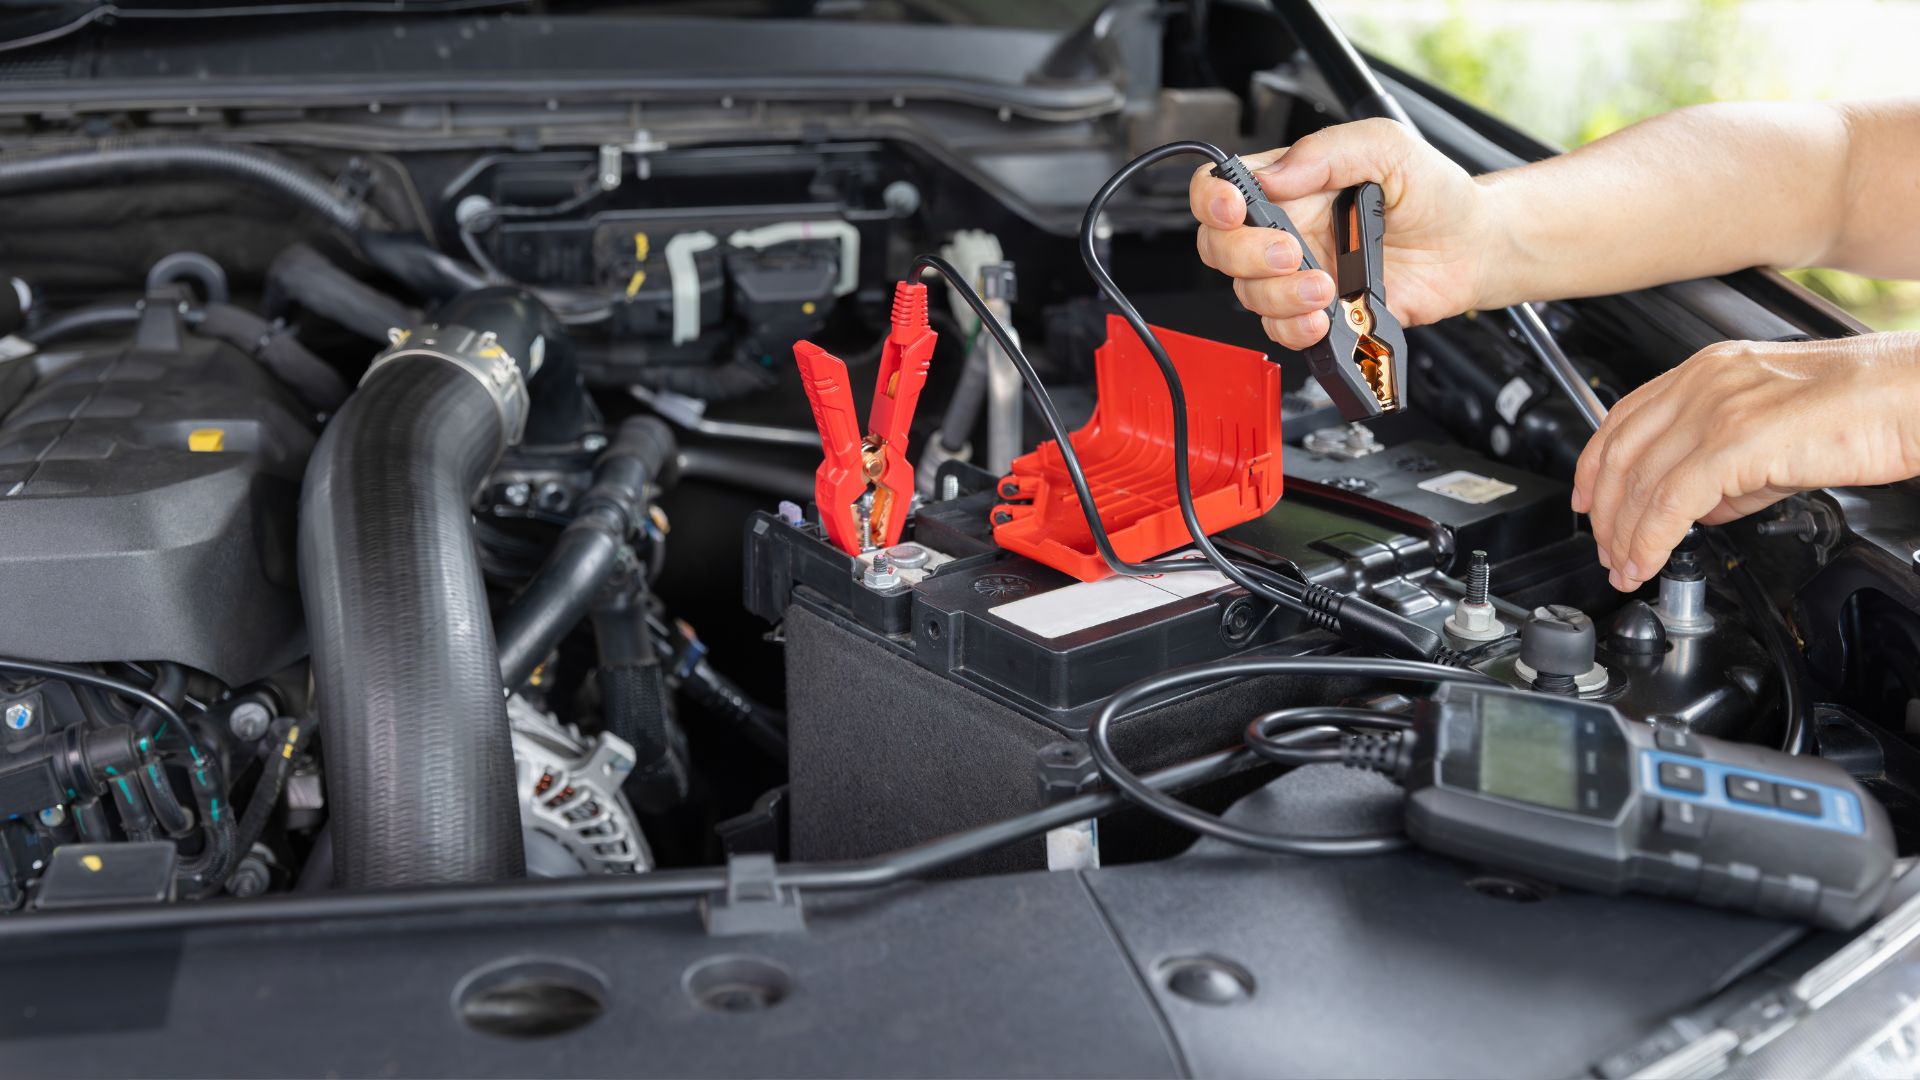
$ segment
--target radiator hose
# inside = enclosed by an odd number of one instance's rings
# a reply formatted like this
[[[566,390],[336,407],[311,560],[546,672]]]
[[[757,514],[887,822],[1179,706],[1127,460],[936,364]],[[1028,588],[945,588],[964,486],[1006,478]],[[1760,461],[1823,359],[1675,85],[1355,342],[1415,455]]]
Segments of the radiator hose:
[[[493,628],[470,528],[470,501],[505,448],[517,442],[528,420],[528,377],[540,367],[548,342],[523,326],[485,324],[551,314],[520,289],[483,289],[457,298],[380,357],[319,439],[306,475],[300,525],[300,573],[321,719],[337,886],[367,888],[491,881],[522,876],[525,871],[511,741]]]

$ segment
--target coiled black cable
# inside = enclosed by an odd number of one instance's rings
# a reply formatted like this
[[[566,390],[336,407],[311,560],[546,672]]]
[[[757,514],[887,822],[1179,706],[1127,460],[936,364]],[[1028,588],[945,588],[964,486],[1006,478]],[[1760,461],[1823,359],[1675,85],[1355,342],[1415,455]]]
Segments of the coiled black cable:
[[[1111,727],[1121,714],[1197,684],[1272,675],[1344,675],[1431,682],[1460,681],[1502,685],[1478,671],[1417,661],[1359,657],[1308,656],[1231,660],[1176,670],[1133,684],[1111,698],[1091,723],[1087,742],[1097,769],[1118,793],[1147,810],[1194,833],[1257,850],[1295,855],[1344,856],[1377,854],[1405,847],[1406,839],[1398,834],[1333,838],[1305,837],[1248,830],[1181,802],[1146,783],[1120,761],[1111,744]],[[1250,748],[1260,755],[1291,764],[1339,760],[1298,746],[1299,733],[1334,722],[1342,726],[1398,731],[1405,721],[1368,711],[1316,709],[1288,710],[1258,718],[1250,728]]]
[[[1399,733],[1409,729],[1412,723],[1405,718],[1366,709],[1335,706],[1301,706],[1276,710],[1257,717],[1249,723],[1245,736],[1247,748],[1263,759],[1290,766],[1318,763],[1350,763],[1354,761],[1354,745],[1344,739],[1354,730]],[[1329,733],[1341,736],[1344,742],[1334,745],[1300,745],[1315,737],[1323,737]]]

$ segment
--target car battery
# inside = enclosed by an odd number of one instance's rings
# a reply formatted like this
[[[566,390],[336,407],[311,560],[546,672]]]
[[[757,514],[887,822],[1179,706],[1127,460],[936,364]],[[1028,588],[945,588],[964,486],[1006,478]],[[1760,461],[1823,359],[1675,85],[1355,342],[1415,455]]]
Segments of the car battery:
[[[1188,444],[1176,439],[1174,402],[1154,354],[1125,322],[1109,317],[1107,341],[1095,351],[1096,410],[1069,438],[1080,473],[1074,476],[1062,444],[1047,440],[997,478],[949,462],[941,483],[953,496],[929,503],[916,497],[906,450],[912,415],[934,351],[925,284],[898,285],[866,425],[861,424],[846,363],[809,341],[793,348],[823,442],[813,523],[798,512],[752,517],[746,535],[746,608],[779,625],[786,651],[790,854],[820,860],[866,857],[1025,811],[1074,784],[1062,781],[1057,742],[1082,739],[1095,714],[1118,690],[1152,674],[1248,652],[1288,654],[1339,645],[1296,613],[1246,593],[1212,568],[1147,577],[1112,575],[1093,541],[1078,488],[1099,492],[1102,531],[1121,560],[1167,557],[1190,539],[1175,477],[1176,452],[1188,454],[1191,517],[1235,552],[1438,626],[1446,607],[1428,581],[1461,532],[1492,534],[1508,515],[1533,510],[1541,494],[1490,472],[1490,462],[1452,463],[1435,485],[1408,481],[1418,492],[1476,508],[1471,514],[1403,512],[1370,494],[1406,487],[1353,438],[1303,456],[1309,498],[1284,500],[1279,371],[1263,354],[1165,330],[1156,332],[1183,385]],[[1233,744],[1252,715],[1286,703],[1335,701],[1346,690],[1319,681],[1288,679],[1206,685],[1115,719],[1113,745],[1135,768],[1149,770]],[[1039,838],[985,857],[969,870],[1042,866]],[[1434,446],[1391,459],[1401,471],[1439,470],[1456,451]],[[1364,474],[1345,484],[1318,468],[1323,455],[1340,471]]]
[[[786,652],[791,854],[808,860],[868,857],[1036,808],[1044,802],[1042,751],[1063,740],[1081,740],[1092,717],[1118,689],[1161,671],[1236,655],[1287,655],[1338,648],[1333,637],[1247,594],[1211,571],[1085,582],[994,545],[989,517],[999,495],[983,475],[979,492],[922,504],[909,519],[906,542],[889,553],[892,571],[869,585],[872,554],[849,555],[809,521],[757,513],[746,527],[746,606],[778,627]],[[1506,515],[1518,516],[1526,547],[1545,548],[1572,532],[1572,518],[1547,520],[1539,505],[1555,498],[1564,509],[1566,488],[1536,479],[1522,489],[1510,472],[1466,450],[1435,445],[1374,461],[1341,461],[1350,472],[1377,475],[1382,486],[1464,471],[1515,484],[1511,493],[1483,487],[1484,503],[1433,507],[1441,522],[1326,483],[1294,482],[1292,456],[1317,477],[1324,471],[1307,453],[1289,456],[1289,497],[1259,518],[1215,535],[1237,557],[1276,563],[1281,555],[1306,578],[1439,627],[1457,594],[1438,568],[1461,534],[1481,540]],[[1364,689],[1350,681],[1295,677],[1202,688],[1118,719],[1115,748],[1131,766],[1151,770],[1234,744],[1253,715],[1282,705],[1334,701]],[[967,865],[970,872],[1044,866],[1044,843],[1037,838]],[[1121,839],[1103,827],[1103,845]]]

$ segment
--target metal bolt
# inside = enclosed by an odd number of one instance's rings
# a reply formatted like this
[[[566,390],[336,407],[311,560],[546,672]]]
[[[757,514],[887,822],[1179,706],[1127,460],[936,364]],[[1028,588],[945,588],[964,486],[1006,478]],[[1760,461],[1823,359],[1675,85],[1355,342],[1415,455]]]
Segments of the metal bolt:
[[[5,722],[9,728],[17,731],[29,728],[33,724],[34,716],[32,708],[27,703],[16,703],[7,707],[5,714]]]
[[[522,481],[517,481],[507,484],[502,488],[501,497],[508,504],[515,507],[523,507],[527,505],[532,495],[532,489],[529,483]]]
[[[256,741],[267,734],[271,724],[272,714],[264,704],[254,700],[245,700],[234,706],[229,716],[229,727],[234,736],[244,742]]]
[[[883,551],[875,553],[869,566],[863,574],[863,581],[868,587],[881,591],[889,591],[899,588],[904,584],[887,553]]]
[[[959,478],[955,475],[950,474],[941,478],[940,497],[943,501],[959,498]]]
[[[1471,559],[1466,586],[1466,594],[1455,606],[1454,611],[1445,622],[1445,629],[1456,638],[1466,641],[1489,641],[1505,636],[1509,628],[1499,620],[1496,610],[1490,601],[1490,567],[1485,550],[1475,550],[1470,553]]]
[[[606,435],[595,433],[591,433],[581,437],[581,450],[588,452],[597,452],[604,449],[608,443]]]
[[[50,828],[61,826],[67,821],[67,812],[65,807],[61,805],[54,805],[41,810],[38,816],[41,823]]]
[[[1466,600],[1473,604],[1485,604],[1489,602],[1490,582],[1490,568],[1486,551],[1477,549],[1470,553],[1471,560],[1468,578]]]
[[[267,866],[258,858],[249,855],[234,871],[227,882],[227,890],[237,898],[247,898],[260,895],[266,890],[270,882],[270,875]]]

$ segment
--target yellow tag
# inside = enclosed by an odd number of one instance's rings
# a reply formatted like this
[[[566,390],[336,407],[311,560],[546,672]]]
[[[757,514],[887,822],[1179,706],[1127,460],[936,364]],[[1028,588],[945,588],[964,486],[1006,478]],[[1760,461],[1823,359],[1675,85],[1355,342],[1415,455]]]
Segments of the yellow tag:
[[[188,449],[193,452],[221,452],[224,448],[224,430],[217,428],[199,428],[190,431],[188,437]]]
[[[631,277],[626,287],[625,294],[630,301],[644,284],[647,276],[645,270],[637,270]]]
[[[644,232],[636,232],[634,236],[635,256],[636,261],[645,262],[649,255],[650,245],[648,234]]]
[[[81,857],[80,864],[87,870],[91,872],[98,872],[102,870],[104,865],[102,858],[95,854],[88,854]]]

